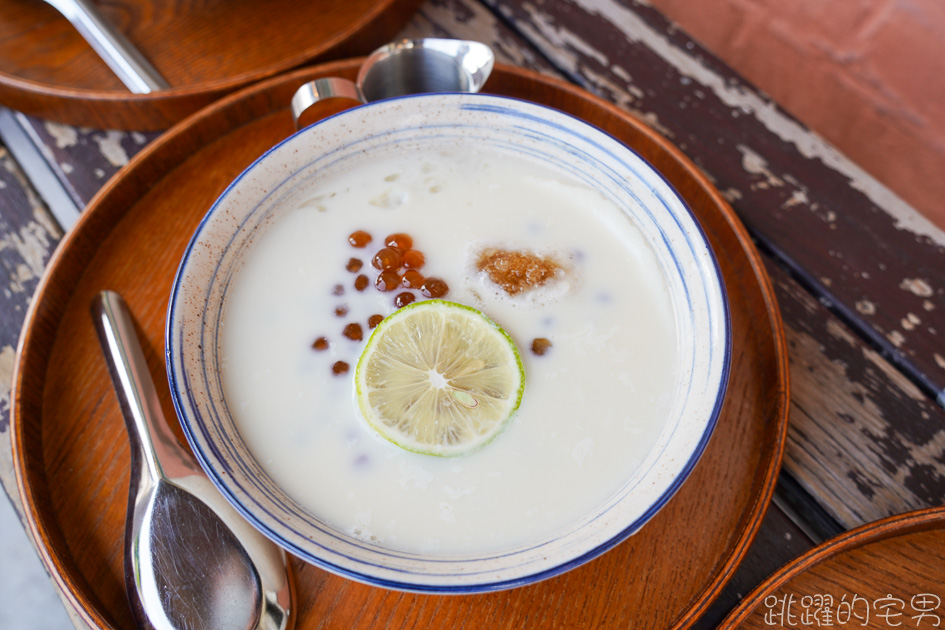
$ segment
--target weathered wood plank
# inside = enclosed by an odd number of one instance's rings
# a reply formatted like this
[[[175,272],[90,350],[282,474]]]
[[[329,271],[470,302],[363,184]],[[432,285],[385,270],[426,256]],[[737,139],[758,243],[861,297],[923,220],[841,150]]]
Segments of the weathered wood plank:
[[[716,600],[694,626],[694,630],[709,630],[716,627],[735,606],[740,600],[779,568],[814,547],[815,542],[796,526],[786,514],[775,505],[771,505],[749,550],[734,576]]]
[[[53,250],[62,236],[61,231],[46,210],[38,196],[4,146],[0,145],[0,314],[0,420],[0,483],[13,503],[18,513],[22,512],[13,474],[11,445],[9,431],[10,390],[15,358],[15,351],[27,308],[37,283]]]
[[[816,135],[809,131],[645,3],[628,0],[564,0],[555,2],[523,0],[484,0],[574,81],[632,111],[674,141],[713,178],[757,238],[827,301],[934,398],[945,388],[945,234]]]
[[[24,116],[18,119],[26,122],[25,131],[43,155],[69,195],[79,208],[85,207],[94,194],[138,152],[160,134],[153,132],[130,132],[110,130],[102,130],[74,126],[45,120],[31,116]]]
[[[17,489],[12,462],[12,445],[9,432],[10,390],[15,357],[15,351],[24,317],[38,280],[49,258],[62,236],[61,231],[22,171],[8,153],[7,148],[0,144],[0,484],[19,516],[23,519],[23,509]],[[87,628],[75,614],[61,593],[57,591],[74,626],[78,629]],[[0,501],[7,500],[0,495]]]
[[[945,412],[930,400],[923,393],[781,269],[772,263],[769,267],[785,323],[790,355],[792,398],[788,436],[783,468],[802,486],[846,529],[894,514],[945,503]]]

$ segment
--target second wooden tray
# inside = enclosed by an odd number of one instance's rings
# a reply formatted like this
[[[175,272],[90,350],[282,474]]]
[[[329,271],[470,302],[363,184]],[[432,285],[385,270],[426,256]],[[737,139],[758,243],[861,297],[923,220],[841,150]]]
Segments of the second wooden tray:
[[[897,627],[910,629],[939,628],[945,616],[945,507],[936,507],[892,516],[851,530],[819,545],[783,567],[742,600],[720,626],[718,630],[755,629],[781,627],[810,628],[827,626],[867,628],[877,630]]]
[[[16,471],[30,527],[45,562],[80,614],[92,625],[110,628],[134,627],[125,596],[122,569],[122,538],[128,489],[129,451],[123,423],[89,315],[90,298],[105,287],[122,292],[136,317],[153,375],[164,381],[163,338],[166,306],[173,276],[190,235],[215,198],[254,158],[295,130],[287,104],[298,85],[317,76],[355,76],[358,59],[301,71],[246,89],[194,115],[154,142],[96,197],[55,255],[28,312],[14,377],[12,427]],[[412,628],[441,627],[495,628],[578,627],[688,628],[705,610],[735,570],[756,533],[773,491],[785,438],[788,403],[787,353],[777,306],[764,268],[744,229],[727,204],[694,165],[663,138],[625,112],[573,86],[526,71],[499,66],[485,90],[544,103],[590,121],[634,148],[667,177],[694,210],[718,256],[730,300],[734,342],[729,392],[716,431],[692,475],[662,511],[632,537],[599,558],[561,576],[528,587],[476,596],[438,596],[401,593],[359,584],[296,560],[299,630],[318,627]],[[166,416],[175,417],[168,389],[159,388]]]
[[[165,129],[230,91],[317,59],[323,60],[366,54],[391,39],[417,8],[422,0],[319,0],[313,3],[290,0],[243,1],[239,0],[201,0],[184,2],[160,0],[110,0],[97,3],[104,17],[133,43],[172,86],[169,90],[147,94],[132,94],[61,14],[41,0],[0,0],[0,104],[29,114],[81,126],[142,131]]]

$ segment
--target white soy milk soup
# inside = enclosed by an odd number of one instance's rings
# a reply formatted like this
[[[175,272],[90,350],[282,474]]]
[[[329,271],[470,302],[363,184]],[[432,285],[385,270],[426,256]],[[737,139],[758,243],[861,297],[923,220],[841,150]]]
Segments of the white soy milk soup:
[[[674,316],[665,280],[649,245],[623,212],[600,194],[548,166],[494,151],[458,151],[377,157],[315,179],[291,195],[290,207],[256,238],[227,293],[221,339],[222,374],[228,405],[246,442],[264,469],[301,505],[334,528],[391,549],[447,555],[499,551],[546,538],[575,523],[631,480],[656,440],[669,414],[678,370]],[[393,295],[375,290],[371,258],[391,233],[407,233],[426,258],[421,273],[443,279],[450,287],[445,299],[478,308],[506,330],[518,344],[527,377],[523,402],[505,432],[482,450],[456,459],[409,453],[377,436],[359,414],[353,386],[354,369],[369,332],[367,318],[394,312]],[[570,267],[565,281],[513,299],[477,273],[470,260],[485,245],[548,254]],[[351,257],[361,259],[372,286],[360,293],[346,265]],[[373,240],[364,250],[351,247],[347,237],[358,229],[372,234]],[[362,324],[365,340],[353,342],[341,333],[351,321]],[[541,357],[529,349],[535,338],[550,339],[552,347]],[[318,337],[327,337],[331,347],[320,352],[311,346]],[[337,360],[351,365],[347,374],[332,374]]]

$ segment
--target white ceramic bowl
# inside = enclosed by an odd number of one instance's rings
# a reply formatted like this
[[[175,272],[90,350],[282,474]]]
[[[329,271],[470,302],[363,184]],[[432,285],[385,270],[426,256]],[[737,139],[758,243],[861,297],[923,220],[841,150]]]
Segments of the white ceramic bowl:
[[[697,222],[674,190],[650,165],[620,142],[584,122],[546,107],[507,98],[469,94],[411,96],[354,108],[298,132],[266,153],[229,186],[200,224],[181,263],[170,300],[166,336],[167,365],[174,404],[194,452],[220,490],[249,521],[292,554],[339,574],[379,586],[423,592],[460,593],[489,591],[523,585],[562,573],[599,555],[636,531],[670,499],[694,466],[709,440],[722,405],[730,359],[730,335],[726,297],[715,259]],[[218,335],[227,289],[241,258],[241,249],[255,236],[257,228],[280,214],[278,199],[322,167],[344,161],[353,164],[378,148],[432,146],[446,142],[485,145],[503,152],[533,155],[598,189],[625,211],[647,238],[666,276],[675,313],[681,372],[670,419],[644,464],[609,500],[555,536],[495,554],[447,557],[393,551],[352,537],[319,521],[280,489],[252,456],[228,412],[220,377]]]

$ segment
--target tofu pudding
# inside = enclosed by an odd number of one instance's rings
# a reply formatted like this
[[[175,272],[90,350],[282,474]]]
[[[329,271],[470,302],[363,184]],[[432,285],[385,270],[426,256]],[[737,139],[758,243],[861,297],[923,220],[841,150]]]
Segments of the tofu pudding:
[[[363,158],[347,172],[342,164],[307,179],[280,202],[285,209],[255,236],[226,290],[219,339],[221,377],[228,411],[259,464],[288,495],[324,523],[364,541],[392,550],[438,555],[493,553],[549,538],[591,513],[640,472],[671,412],[680,371],[676,320],[666,280],[652,249],[627,214],[606,197],[570,175],[533,159],[488,149],[475,152],[446,148]],[[378,436],[360,416],[352,377],[375,316],[394,313],[398,291],[378,291],[371,259],[390,234],[408,234],[423,257],[422,275],[442,280],[449,289],[443,299],[477,308],[497,323],[517,342],[527,380],[521,404],[505,431],[483,449],[462,457],[444,458],[408,452]],[[477,265],[485,252],[513,251],[555,262],[560,272],[540,287],[511,293]],[[371,242],[356,248],[348,238],[357,231],[369,235]],[[350,324],[359,324],[362,335],[345,334]],[[359,275],[369,276],[369,286],[354,286]],[[419,301],[423,292],[406,290]]]

